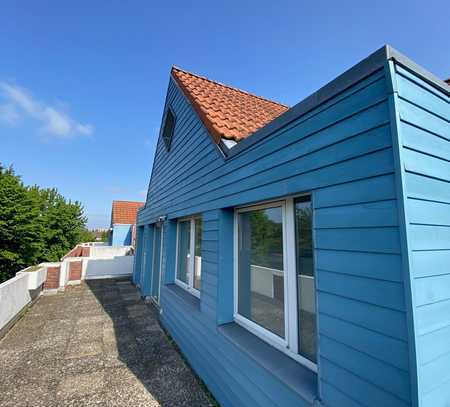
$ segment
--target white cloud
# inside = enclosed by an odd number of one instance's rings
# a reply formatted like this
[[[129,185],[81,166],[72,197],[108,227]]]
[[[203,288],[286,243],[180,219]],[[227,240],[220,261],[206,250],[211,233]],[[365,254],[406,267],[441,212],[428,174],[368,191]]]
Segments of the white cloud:
[[[36,120],[41,123],[41,130],[45,133],[54,136],[65,138],[80,135],[89,135],[93,134],[94,129],[92,125],[79,123],[63,112],[34,98],[28,90],[6,82],[0,82],[0,96],[4,98],[4,103],[0,105],[0,120],[10,124],[17,124],[22,116],[27,116]]]
[[[20,114],[14,104],[4,104],[4,105],[0,105],[0,120],[5,122],[10,125],[16,125],[20,120]]]
[[[76,128],[79,133],[85,135],[90,135],[93,133],[94,129],[94,128],[92,125],[88,124],[85,125],[81,124],[77,124]]]

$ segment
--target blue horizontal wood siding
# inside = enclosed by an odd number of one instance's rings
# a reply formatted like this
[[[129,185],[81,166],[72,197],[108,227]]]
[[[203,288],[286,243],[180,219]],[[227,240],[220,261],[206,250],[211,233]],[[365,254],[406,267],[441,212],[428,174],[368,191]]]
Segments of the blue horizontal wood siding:
[[[448,406],[450,402],[450,116],[449,97],[414,74],[397,65],[395,79],[398,93],[399,127],[405,190],[405,205],[409,242],[413,297],[414,301],[416,345],[419,386],[419,400],[422,407],[441,407]]]
[[[139,214],[138,225],[151,224],[164,214],[169,220],[200,213],[204,222],[202,246],[202,284],[199,305],[190,307],[169,285],[161,288],[162,320],[194,368],[223,406],[272,406],[311,405],[311,400],[307,401],[219,333],[217,323],[229,320],[231,299],[222,297],[223,292],[230,292],[229,280],[233,278],[232,263],[223,257],[233,242],[232,232],[226,237],[221,229],[223,209],[310,191],[313,198],[318,310],[319,366],[317,395],[325,406],[411,406],[407,330],[397,201],[387,87],[384,70],[379,70],[298,119],[230,159],[224,160],[189,103],[174,83],[170,82],[166,103],[176,114],[176,124],[170,152],[166,151],[163,141],[158,142],[146,206]],[[163,255],[174,257],[173,247]]]

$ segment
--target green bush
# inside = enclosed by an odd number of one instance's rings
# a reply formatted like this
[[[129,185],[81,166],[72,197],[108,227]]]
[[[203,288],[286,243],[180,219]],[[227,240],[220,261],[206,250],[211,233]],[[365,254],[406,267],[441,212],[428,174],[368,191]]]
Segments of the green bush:
[[[44,189],[37,186],[28,187],[24,185],[19,176],[15,174],[12,168],[4,168],[0,163],[0,283],[14,276],[16,272],[30,265],[46,261],[57,261],[73,247],[77,244],[90,238],[86,229],[86,219],[83,206],[77,201],[73,202],[64,198],[56,189]]]

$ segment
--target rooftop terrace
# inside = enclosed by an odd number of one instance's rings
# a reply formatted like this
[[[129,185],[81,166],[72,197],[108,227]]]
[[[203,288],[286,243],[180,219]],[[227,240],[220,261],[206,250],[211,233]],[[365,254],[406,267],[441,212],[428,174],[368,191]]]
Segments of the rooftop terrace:
[[[213,406],[214,402],[209,399],[202,386],[159,325],[156,310],[142,301],[129,280],[91,280],[80,285],[68,287],[64,292],[49,296],[42,296],[16,324],[0,342],[0,406],[38,406],[160,406],[164,407],[191,406]]]

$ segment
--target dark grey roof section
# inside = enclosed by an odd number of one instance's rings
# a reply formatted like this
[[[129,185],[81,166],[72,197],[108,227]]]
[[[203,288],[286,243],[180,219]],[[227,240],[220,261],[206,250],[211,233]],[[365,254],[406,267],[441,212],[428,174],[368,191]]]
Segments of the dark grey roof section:
[[[428,71],[424,68],[413,61],[395,49],[388,45],[385,46],[387,54],[386,58],[389,60],[393,59],[401,65],[407,69],[415,73],[420,76],[423,80],[427,82],[431,85],[438,88],[444,92],[448,96],[450,96],[450,86],[443,80],[437,77],[433,74]]]
[[[376,71],[383,68],[387,60],[393,59],[405,68],[419,75],[420,77],[431,85],[438,88],[450,97],[450,86],[390,46],[386,45],[381,48],[330,82],[326,85],[297,104],[277,118],[259,130],[249,137],[239,142],[238,144],[228,151],[226,159],[230,159],[251,146],[315,108]]]

